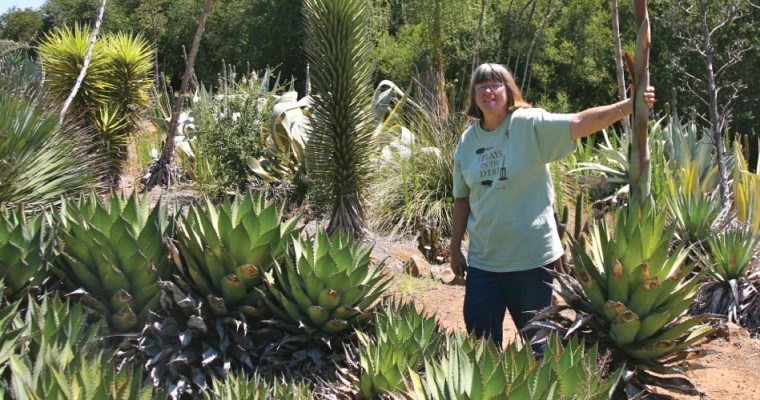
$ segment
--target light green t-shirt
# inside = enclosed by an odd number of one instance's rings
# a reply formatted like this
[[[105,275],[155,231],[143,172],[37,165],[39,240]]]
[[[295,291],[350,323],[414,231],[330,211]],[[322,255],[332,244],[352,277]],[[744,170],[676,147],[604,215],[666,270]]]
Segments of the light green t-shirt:
[[[548,163],[564,158],[574,150],[570,129],[571,114],[551,114],[542,109],[517,109],[494,131],[484,131],[476,122],[464,132],[455,153],[453,196],[459,198],[468,196],[470,207],[467,228],[469,235],[468,264],[479,269],[495,272],[510,272],[527,270],[543,266],[559,258],[563,252],[553,214],[554,189]]]

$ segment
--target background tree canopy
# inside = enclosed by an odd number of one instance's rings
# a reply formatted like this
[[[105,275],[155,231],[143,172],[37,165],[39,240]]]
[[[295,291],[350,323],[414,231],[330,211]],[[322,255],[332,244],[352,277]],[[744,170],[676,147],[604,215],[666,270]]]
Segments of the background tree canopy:
[[[616,99],[614,55],[609,0],[410,0],[372,0],[369,24],[373,43],[374,81],[389,79],[404,87],[420,77],[430,65],[441,65],[452,110],[461,110],[475,48],[479,16],[484,5],[484,16],[478,50],[479,60],[501,62],[513,70],[525,96],[535,105],[559,112],[571,112]],[[294,80],[295,88],[303,95],[305,88],[306,58],[303,53],[302,0],[223,0],[216,3],[205,32],[195,70],[198,79],[207,86],[216,84],[223,63],[242,73],[275,66],[283,79]],[[707,115],[707,109],[696,97],[707,89],[698,85],[689,86],[685,72],[698,76],[704,73],[705,63],[686,41],[678,35],[684,24],[698,30],[699,21],[677,14],[679,0],[650,0],[650,6],[655,40],[652,47],[651,70],[661,107],[667,111],[678,110],[681,116]],[[108,3],[103,32],[139,30],[154,44],[157,54],[157,70],[176,82],[184,69],[183,47],[189,46],[202,8],[202,0],[127,0]],[[715,40],[716,52],[727,56],[736,42],[743,40],[750,48],[734,66],[726,70],[723,80],[745,86],[732,105],[728,132],[754,135],[759,104],[760,75],[753,73],[758,57],[760,11],[738,0],[722,0],[709,5],[716,10],[724,9],[732,2],[744,8],[745,16],[721,30]],[[0,17],[0,38],[26,42],[57,26],[93,22],[99,0],[49,0],[38,10],[13,8]],[[623,49],[633,49],[634,39],[631,4],[620,2],[620,19]]]

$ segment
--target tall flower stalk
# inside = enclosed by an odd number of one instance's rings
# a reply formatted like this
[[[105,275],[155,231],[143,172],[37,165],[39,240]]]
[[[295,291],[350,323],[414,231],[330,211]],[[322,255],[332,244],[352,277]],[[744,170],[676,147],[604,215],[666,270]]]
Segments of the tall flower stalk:
[[[650,20],[649,19],[646,0],[633,0],[633,6],[637,33],[635,57],[626,52],[626,60],[629,72],[633,80],[634,92],[632,131],[633,137],[630,149],[630,170],[631,204],[641,207],[646,199],[650,198],[651,176],[650,152],[647,138],[648,132],[649,110],[646,104],[644,95],[649,85],[649,57],[651,42]]]

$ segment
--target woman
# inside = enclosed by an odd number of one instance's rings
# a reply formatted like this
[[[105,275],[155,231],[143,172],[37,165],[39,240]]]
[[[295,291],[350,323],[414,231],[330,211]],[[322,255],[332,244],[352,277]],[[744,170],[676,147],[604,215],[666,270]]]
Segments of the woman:
[[[502,342],[502,324],[507,309],[519,332],[532,317],[532,312],[551,305],[551,277],[546,270],[564,253],[553,215],[554,190],[548,163],[564,158],[574,150],[573,141],[590,135],[611,125],[632,112],[632,99],[589,109],[576,114],[553,114],[533,107],[524,101],[510,72],[500,64],[482,64],[473,71],[469,89],[468,115],[478,120],[465,131],[455,152],[454,173],[454,210],[451,245],[451,269],[456,274],[466,278],[464,313],[466,328],[478,337],[490,337],[500,346]],[[461,252],[461,244],[465,232],[469,233],[468,263]],[[654,105],[654,88],[650,87],[644,95],[649,109]],[[534,345],[534,352],[541,353],[541,346]]]

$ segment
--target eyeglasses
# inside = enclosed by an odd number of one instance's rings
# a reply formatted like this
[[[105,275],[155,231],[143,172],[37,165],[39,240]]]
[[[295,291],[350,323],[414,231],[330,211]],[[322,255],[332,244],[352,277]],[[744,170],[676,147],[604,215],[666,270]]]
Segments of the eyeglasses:
[[[475,86],[475,89],[476,93],[481,94],[485,93],[489,88],[491,92],[495,92],[499,90],[504,87],[504,83],[502,82],[492,82],[494,83],[483,84]]]

